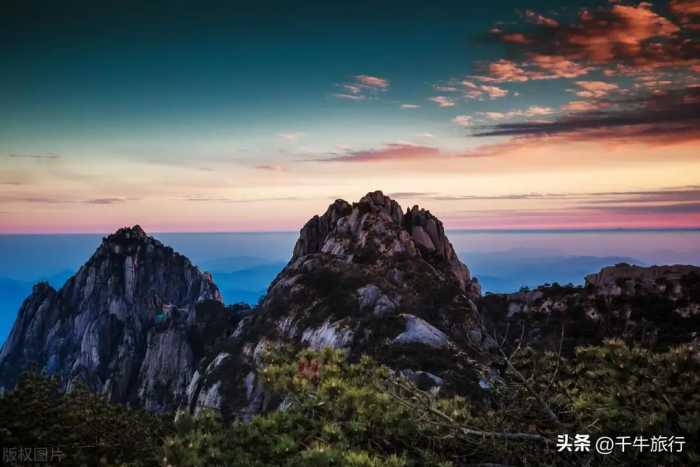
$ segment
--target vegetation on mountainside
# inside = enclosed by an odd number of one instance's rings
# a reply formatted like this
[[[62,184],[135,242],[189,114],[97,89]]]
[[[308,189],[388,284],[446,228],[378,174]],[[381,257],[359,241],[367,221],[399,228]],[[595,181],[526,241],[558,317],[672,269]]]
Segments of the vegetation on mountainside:
[[[34,372],[26,374],[15,390],[0,398],[1,440],[2,447],[61,447],[67,464],[148,465],[197,466],[334,466],[373,467],[435,465],[454,466],[481,464],[506,465],[693,465],[700,462],[698,447],[700,440],[700,365],[692,348],[686,345],[661,352],[627,346],[619,341],[607,341],[603,345],[578,348],[572,358],[525,348],[508,357],[502,377],[492,382],[491,399],[477,404],[460,397],[442,398],[438,391],[424,391],[391,370],[366,357],[353,364],[340,352],[332,350],[270,355],[262,375],[269,389],[284,399],[282,409],[225,426],[214,412],[202,411],[196,417],[180,414],[174,427],[167,419],[113,404],[79,386],[66,395],[59,392],[57,381]],[[682,453],[658,453],[633,449],[602,456],[587,452],[557,452],[556,441],[559,434],[589,434],[593,442],[599,436],[685,436]]]
[[[89,391],[86,386],[78,385],[68,392],[61,392],[58,380],[35,371],[29,371],[21,377],[15,389],[0,397],[0,444],[3,449],[3,464],[14,465],[158,465],[160,461],[160,447],[166,434],[172,433],[172,417],[155,415],[109,402],[102,396]],[[45,463],[40,462],[45,454]]]
[[[461,398],[440,398],[438,393],[426,392],[366,357],[357,363],[349,363],[339,351],[303,352],[295,358],[272,357],[263,375],[269,387],[284,397],[283,410],[257,416],[248,423],[236,422],[225,428],[213,413],[204,412],[193,418],[185,415],[177,422],[177,434],[165,440],[164,457],[169,465],[205,466],[213,464],[259,466],[363,466],[464,465],[490,463],[509,465],[609,465],[690,464],[699,462],[697,447],[700,428],[700,397],[695,389],[700,381],[700,372],[689,347],[681,347],[657,354],[638,348],[630,348],[615,340],[601,346],[580,348],[570,362],[557,355],[525,349],[515,356],[502,381],[495,385],[489,410]],[[594,456],[592,452],[557,452],[555,444],[558,434],[589,434],[594,441],[598,436],[686,436],[682,453],[651,453],[630,449],[605,456]]]

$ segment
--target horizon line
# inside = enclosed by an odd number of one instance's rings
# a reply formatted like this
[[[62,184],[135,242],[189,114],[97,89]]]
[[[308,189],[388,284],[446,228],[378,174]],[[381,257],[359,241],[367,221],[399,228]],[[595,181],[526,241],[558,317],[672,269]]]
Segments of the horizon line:
[[[695,227],[625,227],[585,228],[477,228],[473,229],[465,228],[445,228],[445,232],[468,233],[591,233],[638,232],[700,232],[700,226]],[[148,235],[211,234],[299,234],[300,230],[223,230],[219,231],[215,230],[208,231],[204,230],[192,231],[156,231],[148,232]],[[78,231],[56,232],[34,232],[30,231],[10,232],[0,232],[0,237],[7,236],[47,236],[70,235],[110,235],[117,230],[111,231]]]

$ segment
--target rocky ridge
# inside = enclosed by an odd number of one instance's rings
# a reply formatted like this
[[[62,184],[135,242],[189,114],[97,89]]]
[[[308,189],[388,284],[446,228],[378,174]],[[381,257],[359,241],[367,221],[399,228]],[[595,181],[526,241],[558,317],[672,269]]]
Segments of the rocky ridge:
[[[663,348],[676,344],[700,341],[700,267],[682,265],[641,267],[623,264],[603,268],[600,272],[586,276],[584,287],[554,284],[510,294],[488,294],[479,301],[479,307],[491,327],[504,334],[506,328],[522,330],[523,339],[530,345],[541,346],[556,351],[562,344],[565,351],[572,351],[575,346],[597,344],[608,338],[620,338],[630,343]],[[516,339],[509,339],[510,343],[517,344]]]

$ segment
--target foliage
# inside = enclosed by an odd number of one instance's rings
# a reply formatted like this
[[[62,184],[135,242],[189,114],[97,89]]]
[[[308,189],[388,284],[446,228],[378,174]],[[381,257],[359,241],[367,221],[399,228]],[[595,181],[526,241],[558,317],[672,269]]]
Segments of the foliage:
[[[206,466],[317,466],[384,467],[435,465],[445,467],[477,464],[518,465],[696,465],[700,460],[698,453],[700,426],[700,370],[695,349],[684,345],[661,353],[609,340],[600,346],[579,347],[571,359],[525,347],[506,357],[501,376],[492,380],[491,398],[485,402],[443,397],[436,391],[423,391],[391,370],[365,356],[353,364],[339,351],[282,351],[268,356],[260,375],[270,391],[284,400],[280,409],[226,425],[216,413],[204,410],[195,416],[179,414],[174,427],[166,419],[111,403],[80,385],[63,394],[56,380],[32,371],[24,375],[16,389],[0,398],[0,439],[3,447],[58,447],[67,455],[66,464]],[[589,453],[558,453],[554,445],[558,434],[590,434],[593,441],[599,436],[684,436],[686,443],[681,453],[652,453],[631,449],[602,457]]]
[[[270,357],[262,375],[269,388],[284,397],[283,409],[254,417],[250,422],[237,422],[225,427],[212,412],[204,412],[195,417],[183,416],[177,422],[177,433],[166,440],[163,455],[169,465],[322,466],[365,466],[464,465],[496,462],[511,465],[620,465],[689,464],[697,462],[700,399],[695,390],[700,382],[700,374],[689,347],[680,347],[661,354],[627,346],[614,340],[601,346],[580,348],[572,360],[563,360],[559,355],[524,349],[512,358],[513,366],[504,372],[502,381],[496,382],[488,409],[461,398],[439,398],[435,393],[425,392],[367,357],[351,364],[341,353],[328,350],[318,353],[304,351],[294,358],[280,354]],[[597,456],[587,453],[557,453],[554,444],[558,433],[612,436],[623,435],[673,435],[686,437],[685,451],[677,454],[628,452],[624,455]],[[547,414],[551,410],[555,415],[555,422]]]
[[[172,424],[168,419],[106,401],[102,396],[92,393],[84,385],[77,385],[68,393],[61,392],[58,380],[32,370],[22,376],[14,390],[0,397],[0,443],[4,448],[47,449],[66,456],[60,464],[71,465],[93,465],[97,464],[143,466],[159,464],[159,448],[163,439],[172,429]]]

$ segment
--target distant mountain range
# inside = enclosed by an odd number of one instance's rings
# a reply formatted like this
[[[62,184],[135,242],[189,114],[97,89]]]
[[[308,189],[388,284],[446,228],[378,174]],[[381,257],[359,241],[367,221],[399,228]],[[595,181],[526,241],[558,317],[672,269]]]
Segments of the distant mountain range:
[[[586,275],[596,272],[604,267],[621,263],[625,263],[643,266],[644,262],[635,258],[615,256],[567,256],[553,255],[545,251],[529,250],[509,250],[508,251],[477,253],[461,253],[460,257],[471,269],[478,278],[483,292],[504,293],[517,291],[522,287],[534,287],[546,283],[552,283],[582,285]]]

